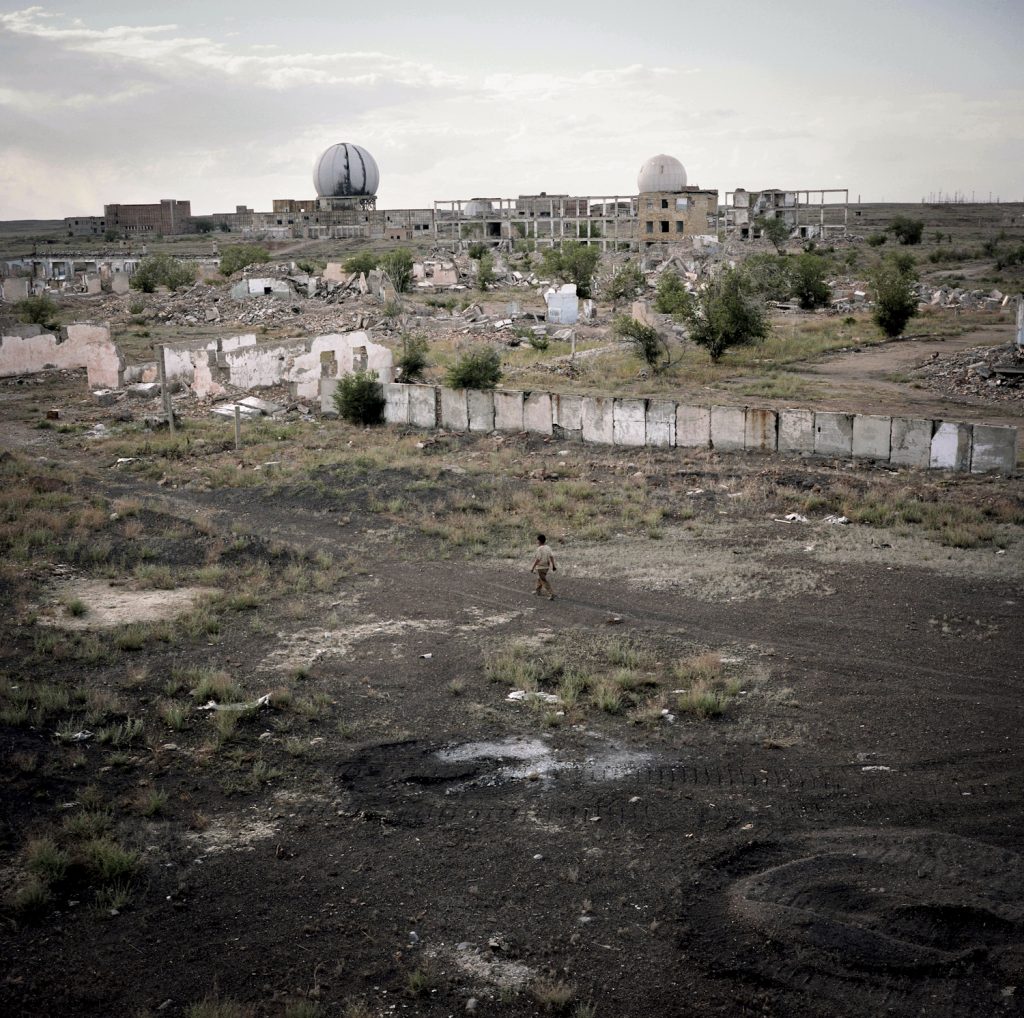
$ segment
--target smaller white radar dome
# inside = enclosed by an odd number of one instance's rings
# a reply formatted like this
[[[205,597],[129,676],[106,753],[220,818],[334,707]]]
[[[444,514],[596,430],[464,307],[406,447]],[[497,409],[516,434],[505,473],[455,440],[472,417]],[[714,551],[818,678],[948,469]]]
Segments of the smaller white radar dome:
[[[376,195],[380,180],[379,169],[372,155],[364,147],[350,143],[340,143],[332,146],[319,157],[315,165],[313,175],[314,186],[319,197],[359,197]]]
[[[687,175],[683,164],[677,159],[669,155],[659,154],[646,161],[641,168],[638,177],[638,188],[640,193],[651,192],[681,192],[687,185]]]

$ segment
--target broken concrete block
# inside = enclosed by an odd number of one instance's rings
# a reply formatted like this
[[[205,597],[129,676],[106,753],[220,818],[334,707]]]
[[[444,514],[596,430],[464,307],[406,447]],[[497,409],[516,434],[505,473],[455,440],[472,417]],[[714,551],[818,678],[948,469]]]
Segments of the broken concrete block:
[[[467,391],[468,423],[469,431],[489,432],[495,429],[495,406],[493,390],[478,390],[472,389]]]
[[[681,404],[676,409],[676,447],[691,447],[708,448],[710,444],[710,424],[711,416],[709,407],[685,405]]]
[[[120,394],[116,391],[107,389],[101,389],[93,392],[92,394],[99,406],[109,406],[116,403]]]
[[[674,401],[652,399],[647,402],[646,417],[646,444],[650,446],[670,448],[676,446],[676,405]]]
[[[495,421],[494,427],[498,430],[518,433],[524,431],[524,393],[519,391],[495,390],[494,395]]]
[[[814,450],[815,429],[814,424],[814,411],[799,409],[785,409],[779,412],[777,446],[778,452],[812,454]]]
[[[883,462],[890,461],[892,418],[887,416],[857,414],[853,417],[852,452],[854,457],[871,459]]]
[[[552,339],[556,341],[567,342],[571,342],[574,337],[574,330],[569,328],[556,330],[552,335]]]
[[[1013,427],[974,425],[970,469],[972,473],[981,473],[993,471],[1008,474],[1014,473],[1016,466],[1017,429]]]
[[[615,445],[626,446],[643,446],[646,442],[646,400],[640,399],[615,399],[613,406],[613,441]]]
[[[234,419],[236,407],[238,410],[238,415],[241,420],[252,420],[259,419],[262,415],[259,410],[249,407],[245,407],[240,404],[232,403],[225,403],[212,408],[210,412],[214,415],[225,418]]]
[[[582,438],[582,431],[583,396],[572,395],[552,394],[552,403],[553,425],[570,437]]]
[[[206,308],[205,315],[205,322],[218,322],[220,319],[220,315],[219,310],[215,307]]]
[[[160,383],[155,382],[137,383],[128,386],[126,391],[129,398],[136,399],[151,399],[160,395],[161,391]]]
[[[613,407],[613,400],[609,397],[598,397],[584,396],[582,406],[582,435],[584,442],[612,445],[614,440]]]
[[[778,438],[778,416],[775,411],[763,409],[747,408],[745,414],[744,446],[746,450],[767,452],[776,450]]]
[[[240,405],[255,409],[268,416],[273,414],[282,412],[283,407],[275,403],[253,396],[248,396],[239,401]]]
[[[408,385],[409,411],[409,424],[417,427],[428,428],[433,428],[437,426],[436,394],[436,387],[425,385]]]
[[[739,407],[712,406],[710,412],[710,426],[711,444],[714,449],[720,451],[730,451],[743,450],[745,446],[746,417],[745,408]]]
[[[929,466],[933,468],[960,471],[967,471],[970,467],[972,438],[970,425],[948,422],[938,422],[933,433]]]
[[[524,430],[546,435],[553,435],[552,403],[550,393],[531,393],[526,394],[523,407],[524,425]]]
[[[815,430],[814,451],[816,455],[831,456],[851,456],[853,437],[853,415],[849,414],[829,412],[815,412]]]
[[[336,407],[334,403],[334,395],[338,387],[338,380],[333,378],[321,378],[319,388],[320,403],[321,415],[328,417],[338,417],[339,415]]]
[[[930,465],[931,442],[933,427],[931,420],[893,417],[891,426],[889,460],[891,464],[924,469]]]
[[[440,392],[441,424],[443,428],[459,431],[468,431],[468,408],[466,390],[441,387]]]
[[[384,417],[386,422],[390,424],[407,424],[409,420],[409,386],[401,383],[383,383],[382,388],[385,401]]]

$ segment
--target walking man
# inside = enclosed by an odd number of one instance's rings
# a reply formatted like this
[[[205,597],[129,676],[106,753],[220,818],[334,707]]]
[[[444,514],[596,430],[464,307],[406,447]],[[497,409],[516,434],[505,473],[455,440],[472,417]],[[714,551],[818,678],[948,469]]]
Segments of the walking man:
[[[544,534],[537,534],[537,550],[535,559],[531,568],[531,573],[536,572],[537,576],[537,584],[534,594],[540,596],[546,592],[549,600],[553,600],[555,596],[547,577],[549,571],[558,571],[553,554],[546,543],[546,538]]]

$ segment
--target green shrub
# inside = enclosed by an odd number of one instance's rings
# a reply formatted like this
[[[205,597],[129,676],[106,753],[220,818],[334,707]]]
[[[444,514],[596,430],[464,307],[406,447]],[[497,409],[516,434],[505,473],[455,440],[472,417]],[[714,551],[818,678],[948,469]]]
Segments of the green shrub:
[[[763,237],[771,242],[778,252],[782,252],[790,236],[790,228],[783,218],[773,217],[760,217],[755,220],[754,226],[760,230]]]
[[[219,269],[222,275],[229,276],[251,265],[267,263],[270,259],[270,254],[267,249],[257,244],[246,243],[226,246],[221,253]]]
[[[831,298],[831,290],[825,280],[827,261],[818,255],[806,253],[799,255],[792,263],[792,293],[803,309],[809,310],[826,305]]]
[[[130,286],[146,293],[153,293],[158,286],[164,286],[173,291],[189,285],[195,282],[197,270],[196,263],[189,261],[180,261],[169,254],[159,253],[143,258],[131,278]]]
[[[471,259],[478,260],[482,258],[488,251],[488,245],[482,242],[473,242],[468,249],[468,255]]]
[[[885,230],[894,235],[901,245],[915,245],[921,242],[925,222],[901,215],[896,217]]]
[[[502,377],[501,361],[497,350],[488,346],[481,346],[463,353],[449,369],[446,375],[446,384],[452,388],[493,389]]]
[[[655,371],[663,370],[672,361],[668,345],[656,329],[629,316],[623,315],[614,319],[613,332],[631,342],[635,353]],[[664,362],[660,359],[664,353]]]
[[[405,334],[402,341],[403,345],[395,365],[400,371],[399,378],[403,382],[421,381],[428,362],[427,357],[429,349],[429,344],[425,336]]]
[[[545,251],[543,258],[544,272],[576,284],[578,297],[591,298],[593,278],[600,259],[600,252],[598,248],[582,244],[576,241],[564,241],[559,249],[552,248]]]
[[[910,319],[918,314],[918,300],[913,288],[913,260],[894,256],[889,256],[877,267],[871,279],[874,301],[873,320],[890,339],[901,335]]]
[[[763,307],[757,301],[746,275],[740,269],[724,269],[698,293],[692,309],[685,315],[691,340],[708,349],[712,361],[718,361],[728,347],[748,344],[764,338],[768,333],[768,324]]]
[[[634,299],[644,288],[646,284],[645,277],[637,265],[631,262],[626,262],[619,270],[614,273],[604,287],[604,296],[615,306],[621,301]]]
[[[795,260],[783,255],[764,253],[750,255],[743,263],[742,268],[753,288],[764,300],[787,301],[793,293],[793,265]]]
[[[351,273],[359,273],[366,274],[375,269],[378,264],[378,257],[368,252],[360,252],[345,260],[343,264],[346,272]]]
[[[494,258],[491,253],[485,252],[478,260],[477,282],[480,290],[484,291],[495,281],[496,277],[494,269]]]
[[[866,240],[870,247],[879,247],[885,244],[888,238],[885,233],[877,232],[867,236]]]
[[[657,285],[654,307],[660,313],[669,314],[675,317],[683,317],[692,305],[692,296],[687,290],[681,278],[675,272],[667,271],[662,273]]]
[[[48,295],[34,295],[23,298],[14,303],[13,308],[20,321],[30,324],[37,324],[44,327],[53,328],[52,324],[58,311],[58,305]]]
[[[375,373],[367,371],[348,374],[341,378],[333,397],[335,407],[342,419],[356,425],[372,425],[382,423],[383,419],[385,403],[382,387]]]
[[[386,273],[398,293],[404,293],[408,291],[412,280],[413,260],[412,254],[407,248],[398,248],[382,256],[379,262],[380,266]]]

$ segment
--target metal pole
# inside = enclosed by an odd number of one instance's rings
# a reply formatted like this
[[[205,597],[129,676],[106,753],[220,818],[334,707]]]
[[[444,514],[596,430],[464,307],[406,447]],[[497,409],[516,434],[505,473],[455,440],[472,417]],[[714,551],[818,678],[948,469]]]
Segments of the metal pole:
[[[234,422],[235,444],[235,449],[239,450],[241,446],[240,412],[240,407],[236,404],[234,407]]]

